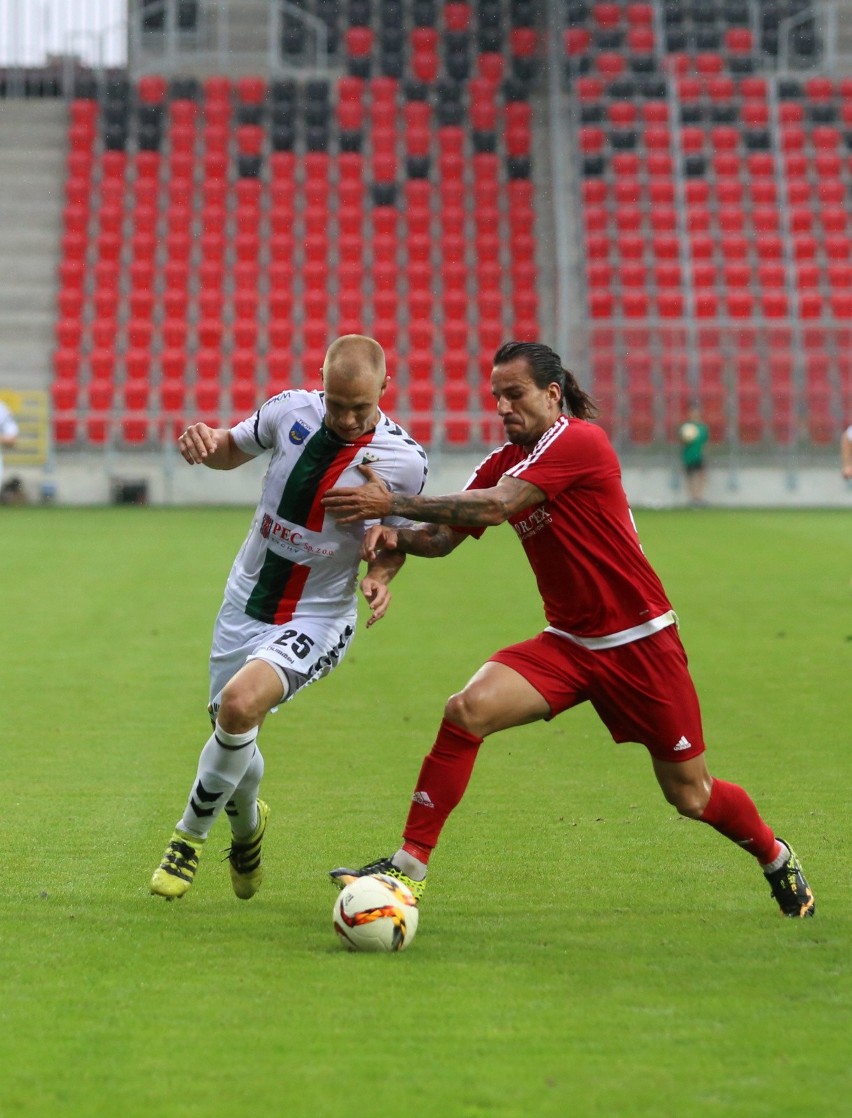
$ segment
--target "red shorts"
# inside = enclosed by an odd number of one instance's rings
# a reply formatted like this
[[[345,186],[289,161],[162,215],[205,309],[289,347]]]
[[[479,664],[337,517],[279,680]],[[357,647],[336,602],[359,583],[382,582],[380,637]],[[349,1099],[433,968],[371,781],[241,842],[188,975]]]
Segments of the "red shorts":
[[[548,702],[552,717],[585,701],[590,701],[616,742],[634,741],[643,744],[657,760],[681,762],[705,752],[699,701],[689,672],[687,658],[674,624],[649,636],[611,649],[591,651],[563,637],[547,632],[497,652],[489,659],[507,666],[522,675]]]

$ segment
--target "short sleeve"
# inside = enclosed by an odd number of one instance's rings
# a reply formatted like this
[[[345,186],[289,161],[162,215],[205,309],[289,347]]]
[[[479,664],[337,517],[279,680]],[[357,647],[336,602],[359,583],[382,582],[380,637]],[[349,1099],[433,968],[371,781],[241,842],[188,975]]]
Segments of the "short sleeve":
[[[551,500],[560,493],[589,479],[593,472],[599,476],[604,446],[608,446],[601,430],[588,423],[563,421],[546,433],[526,459],[506,471],[508,476],[512,476],[536,486]],[[611,466],[618,472],[618,466],[613,453]]]
[[[408,451],[406,455],[400,471],[399,481],[393,485],[393,491],[408,496],[417,496],[423,491],[428,471],[428,463],[426,455],[420,447]],[[408,517],[389,515],[382,519],[381,523],[394,528],[411,528],[416,523]]]

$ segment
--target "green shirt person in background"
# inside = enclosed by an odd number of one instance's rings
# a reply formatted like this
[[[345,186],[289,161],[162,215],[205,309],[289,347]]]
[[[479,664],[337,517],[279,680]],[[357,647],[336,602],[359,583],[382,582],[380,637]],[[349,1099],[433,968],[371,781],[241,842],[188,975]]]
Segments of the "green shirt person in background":
[[[694,404],[689,410],[686,418],[679,428],[679,437],[681,445],[681,458],[687,492],[690,504],[695,505],[705,505],[704,494],[707,478],[707,470],[705,458],[705,448],[709,438],[709,427],[702,421],[700,409]]]

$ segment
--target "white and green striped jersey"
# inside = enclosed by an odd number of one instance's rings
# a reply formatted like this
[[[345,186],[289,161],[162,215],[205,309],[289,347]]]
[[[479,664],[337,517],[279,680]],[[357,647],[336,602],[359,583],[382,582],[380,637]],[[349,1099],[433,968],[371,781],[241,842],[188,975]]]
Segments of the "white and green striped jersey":
[[[280,625],[299,613],[343,617],[355,614],[360,548],[367,527],[374,522],[340,525],[322,508],[321,499],[334,486],[356,486],[365,480],[356,466],[368,463],[395,493],[418,494],[424,487],[428,467],[425,452],[400,426],[382,413],[375,429],[351,443],[344,442],[322,423],[325,412],[322,392],[290,389],[266,401],[253,416],[237,424],[231,432],[238,449],[254,456],[270,451],[271,455],[252,525],[230,571],[224,597],[254,619]],[[384,522],[393,526],[409,526],[410,520],[388,516]]]

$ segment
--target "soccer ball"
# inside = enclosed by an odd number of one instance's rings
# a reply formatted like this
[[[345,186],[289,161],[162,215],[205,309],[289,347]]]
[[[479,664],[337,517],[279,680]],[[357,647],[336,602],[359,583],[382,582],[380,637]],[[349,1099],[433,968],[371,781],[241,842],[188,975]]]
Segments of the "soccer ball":
[[[685,422],[681,428],[681,437],[684,442],[690,442],[695,440],[699,434],[699,428],[694,422]]]
[[[412,942],[418,926],[419,912],[413,893],[402,882],[389,875],[377,874],[357,878],[340,892],[333,907],[333,926],[339,938],[339,943],[351,951],[374,952],[395,952],[403,950]]]

